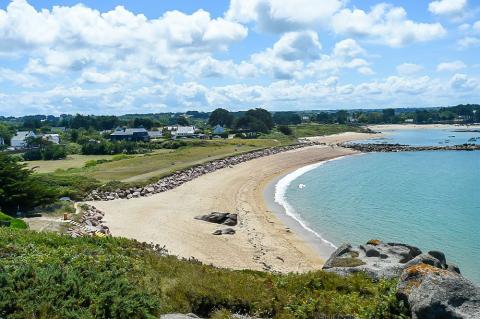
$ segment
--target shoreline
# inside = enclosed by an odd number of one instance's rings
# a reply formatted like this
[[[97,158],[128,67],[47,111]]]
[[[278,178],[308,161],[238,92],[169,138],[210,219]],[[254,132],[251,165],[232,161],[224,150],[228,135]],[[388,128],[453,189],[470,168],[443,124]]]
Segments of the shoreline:
[[[473,124],[469,125],[463,124],[383,124],[379,125],[367,125],[368,128],[374,131],[384,131],[407,130],[411,130],[432,129],[447,129],[445,130],[454,129],[480,129],[480,124]]]
[[[105,213],[105,221],[113,236],[125,237],[166,246],[171,254],[184,258],[194,257],[204,263],[224,268],[239,269],[267,270],[283,272],[304,272],[321,268],[330,251],[321,253],[312,242],[308,242],[294,226],[290,227],[268,207],[264,195],[264,190],[273,180],[298,169],[304,166],[339,157],[359,153],[355,151],[330,145],[316,145],[250,160],[240,164],[203,175],[169,191],[138,198],[87,202]],[[239,223],[235,228],[237,234],[216,236],[211,233],[226,226],[195,220],[195,216],[206,214],[214,211],[238,213]],[[349,133],[351,140],[372,137],[373,134]],[[343,133],[340,138],[344,140],[347,136]]]

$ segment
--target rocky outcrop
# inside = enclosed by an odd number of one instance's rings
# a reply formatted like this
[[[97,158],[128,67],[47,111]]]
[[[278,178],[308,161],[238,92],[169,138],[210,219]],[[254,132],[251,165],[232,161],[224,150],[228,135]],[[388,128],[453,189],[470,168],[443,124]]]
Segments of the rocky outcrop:
[[[105,224],[103,220],[104,212],[101,211],[90,205],[85,205],[85,209],[78,221],[70,220],[69,222],[71,226],[67,229],[67,233],[73,237],[90,236],[111,236],[110,230]]]
[[[206,221],[212,223],[221,224],[229,226],[236,226],[238,221],[238,217],[237,214],[224,213],[220,212],[212,212],[212,213],[205,215],[196,216],[195,219],[200,220]]]
[[[129,199],[152,195],[158,193],[164,192],[175,188],[187,182],[206,174],[213,172],[217,170],[234,166],[244,162],[258,158],[272,155],[317,144],[308,142],[293,145],[269,148],[261,150],[246,153],[208,162],[194,167],[179,171],[169,176],[163,178],[152,184],[142,187],[134,187],[126,189],[118,189],[114,191],[105,191],[95,190],[85,197],[85,201],[91,201],[97,200],[108,201],[118,199]]]
[[[400,276],[407,262],[413,259],[422,253],[419,249],[415,247],[398,243],[383,243],[377,240],[371,240],[364,245],[360,245],[358,248],[354,248],[349,244],[345,244],[341,246],[332,254],[323,267],[326,271],[333,272],[343,275],[346,275],[357,272],[364,272],[374,279],[385,278],[395,278]]]
[[[469,281],[462,276],[458,267],[448,263],[444,254],[439,251],[430,251],[424,254],[417,247],[398,243],[383,243],[378,240],[372,240],[354,249],[350,244],[344,244],[337,249],[326,262],[323,269],[328,272],[333,272],[343,276],[362,271],[375,280],[382,278],[392,279],[398,277],[397,297],[405,302],[411,311],[412,318],[416,319],[427,318],[480,318],[480,288]]]
[[[469,319],[480,318],[480,288],[469,281],[457,273],[449,270],[436,267],[429,264],[420,263],[406,268],[401,275],[399,283],[397,287],[397,298],[404,301],[406,305],[410,308],[413,319],[430,318],[467,318]]]
[[[356,150],[362,152],[395,152],[418,151],[469,151],[480,150],[480,145],[474,144],[453,145],[443,146],[416,146],[397,144],[380,144],[372,143],[364,144],[348,143],[344,143],[339,146]]]

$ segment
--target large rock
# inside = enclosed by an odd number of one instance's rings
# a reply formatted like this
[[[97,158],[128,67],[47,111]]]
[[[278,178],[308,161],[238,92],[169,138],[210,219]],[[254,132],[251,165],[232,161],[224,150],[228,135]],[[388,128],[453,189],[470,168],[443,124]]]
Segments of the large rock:
[[[402,273],[397,288],[397,297],[405,302],[410,308],[413,319],[430,318],[467,318],[469,319],[480,318],[480,288],[469,281],[457,273],[427,264],[420,263],[406,268]]]
[[[224,213],[220,212],[213,212],[211,213],[206,215],[196,216],[195,219],[201,220],[213,223],[219,224],[223,224],[229,226],[233,226],[237,225],[237,221],[238,219],[237,214]]]
[[[396,278],[400,276],[407,262],[413,259],[422,252],[416,247],[398,243],[383,243],[378,240],[371,240],[364,245],[360,245],[358,248],[354,248],[349,244],[345,244],[341,246],[332,254],[323,267],[323,269],[329,272],[334,272],[341,275],[346,275],[358,272],[364,272],[374,279],[385,278]]]

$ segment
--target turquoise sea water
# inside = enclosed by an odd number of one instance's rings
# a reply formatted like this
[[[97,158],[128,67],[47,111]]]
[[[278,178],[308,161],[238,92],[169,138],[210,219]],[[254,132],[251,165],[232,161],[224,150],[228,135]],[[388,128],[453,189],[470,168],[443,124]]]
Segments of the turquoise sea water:
[[[480,284],[480,151],[440,152],[373,153],[351,156],[328,162],[300,175],[289,184],[284,195],[292,214],[296,214],[305,224],[324,238],[337,246],[344,242],[359,244],[375,238],[388,242],[394,241],[407,243],[420,247],[423,251],[440,250],[446,254],[447,260],[460,266],[463,275]]]
[[[417,146],[454,145],[469,143],[472,144],[480,144],[480,132],[471,131],[467,132],[456,129],[403,129],[401,130],[387,131],[383,132],[383,136],[381,138],[362,141],[359,143],[378,143],[399,144],[403,144]]]

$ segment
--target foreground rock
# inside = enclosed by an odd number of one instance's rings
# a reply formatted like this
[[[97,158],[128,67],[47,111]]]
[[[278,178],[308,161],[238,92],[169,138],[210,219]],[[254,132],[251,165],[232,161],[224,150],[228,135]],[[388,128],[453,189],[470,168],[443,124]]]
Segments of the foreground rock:
[[[383,278],[389,279],[398,278],[397,297],[404,302],[411,309],[412,318],[480,318],[480,288],[469,281],[461,275],[458,267],[452,264],[448,264],[445,255],[439,251],[431,251],[427,253],[423,253],[416,247],[404,244],[394,243],[383,243],[378,240],[372,240],[354,249],[350,244],[343,244],[332,254],[323,267],[325,271],[336,273],[343,276],[362,271],[375,280]]]
[[[431,265],[421,263],[409,267],[404,270],[401,276],[397,289],[397,298],[404,301],[408,307],[409,305],[413,319],[428,318],[480,318],[480,289],[459,274],[449,270],[441,269]]]
[[[196,216],[195,219],[200,220],[206,221],[212,223],[221,224],[229,226],[236,226],[238,221],[238,217],[237,214],[224,213],[218,212],[213,212],[207,215]]]
[[[126,189],[118,189],[114,191],[105,191],[95,190],[85,197],[85,201],[92,201],[97,200],[108,201],[118,199],[129,199],[141,197],[163,192],[173,189],[187,182],[206,174],[222,169],[234,166],[247,161],[284,152],[302,148],[318,144],[316,143],[307,142],[293,145],[278,147],[274,147],[233,156],[222,159],[209,162],[187,169],[178,171],[175,173],[159,180],[155,183],[142,187],[134,187]]]
[[[398,278],[405,267],[406,263],[422,253],[418,248],[404,244],[394,243],[383,243],[377,240],[370,240],[366,245],[361,245],[357,248],[353,248],[350,244],[345,244],[341,246],[332,254],[323,267],[326,271],[333,272],[343,275],[359,272],[364,272],[374,279],[387,278]]]

